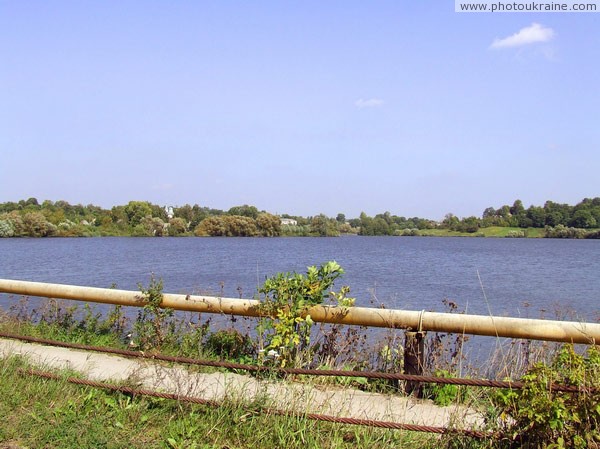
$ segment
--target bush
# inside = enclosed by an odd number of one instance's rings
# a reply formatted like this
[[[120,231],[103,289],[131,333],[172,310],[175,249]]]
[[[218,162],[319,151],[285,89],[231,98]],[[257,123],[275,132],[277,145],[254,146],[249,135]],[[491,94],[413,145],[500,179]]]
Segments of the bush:
[[[420,234],[419,230],[417,229],[408,229],[408,228],[403,230],[401,235],[404,236],[419,236]]]
[[[598,447],[600,440],[600,350],[594,346],[589,348],[585,355],[577,354],[572,345],[565,345],[550,365],[538,363],[525,374],[521,380],[526,384],[522,390],[503,390],[496,394],[495,401],[504,420],[511,447],[570,448]],[[552,389],[553,385],[565,385],[577,387],[577,392],[565,392]]]
[[[15,233],[14,227],[11,221],[7,219],[2,219],[4,220],[0,220],[0,238],[5,237],[13,237]]]
[[[584,229],[568,227],[560,224],[555,227],[545,227],[545,238],[585,238],[587,233]]]
[[[350,307],[354,304],[354,298],[347,297],[350,288],[344,285],[338,293],[328,290],[344,272],[340,265],[333,261],[329,261],[318,268],[314,266],[308,267],[306,275],[295,273],[280,273],[266,280],[258,292],[263,295],[259,309],[265,317],[261,319],[257,330],[260,350],[266,350],[280,361],[282,368],[290,364],[298,366],[304,364],[308,355],[310,340],[310,332],[313,322],[310,315],[305,312],[311,307],[323,303],[327,297],[333,299],[337,305],[343,308]]]

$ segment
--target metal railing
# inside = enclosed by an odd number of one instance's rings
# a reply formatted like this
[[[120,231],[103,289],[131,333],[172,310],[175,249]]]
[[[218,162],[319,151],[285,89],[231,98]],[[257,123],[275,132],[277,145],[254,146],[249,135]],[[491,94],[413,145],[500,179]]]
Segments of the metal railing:
[[[326,323],[404,329],[416,332],[427,331],[514,338],[572,343],[593,344],[600,341],[600,324],[596,323],[472,315],[357,307],[339,307],[320,305],[305,310],[305,315],[310,315],[313,321]],[[20,295],[84,301],[129,306],[143,307],[146,303],[142,294],[137,291],[120,290],[24,281],[0,279],[0,292]],[[160,307],[186,311],[257,317],[261,316],[258,300],[164,293]]]

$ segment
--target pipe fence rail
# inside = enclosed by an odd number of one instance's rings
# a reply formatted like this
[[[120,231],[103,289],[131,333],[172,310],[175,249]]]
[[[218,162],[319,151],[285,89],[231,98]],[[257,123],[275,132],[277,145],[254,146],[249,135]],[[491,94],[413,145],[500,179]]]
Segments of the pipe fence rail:
[[[419,332],[427,331],[560,342],[590,344],[600,343],[600,324],[596,323],[518,318],[446,313],[353,307],[348,308],[320,305],[307,309],[304,315],[310,314],[313,321],[326,323],[404,329]],[[133,291],[0,279],[0,293],[84,301],[127,306],[143,307],[147,304],[140,292]],[[193,312],[212,313],[256,317],[261,317],[258,300],[164,293],[160,307]]]

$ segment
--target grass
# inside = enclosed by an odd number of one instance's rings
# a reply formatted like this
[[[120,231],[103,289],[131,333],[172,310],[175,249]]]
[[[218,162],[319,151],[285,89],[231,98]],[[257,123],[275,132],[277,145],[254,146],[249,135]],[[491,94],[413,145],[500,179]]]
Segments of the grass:
[[[3,380],[0,384],[0,417],[0,448],[10,442],[14,447],[41,448],[222,448],[353,448],[358,446],[375,448],[406,447],[426,448],[439,446],[439,439],[426,434],[376,429],[358,426],[340,425],[309,420],[302,416],[294,417],[277,416],[264,411],[260,402],[245,404],[227,403],[218,408],[145,397],[131,397],[123,394],[70,384],[61,380],[57,381],[23,376],[16,370],[25,366],[25,361],[13,357],[0,360],[0,375]]]

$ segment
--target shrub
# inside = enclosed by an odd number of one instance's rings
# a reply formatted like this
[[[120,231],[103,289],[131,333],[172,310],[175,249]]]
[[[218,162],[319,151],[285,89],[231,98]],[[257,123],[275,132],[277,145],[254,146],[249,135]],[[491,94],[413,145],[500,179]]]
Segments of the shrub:
[[[496,402],[506,425],[511,447],[578,448],[597,447],[600,441],[600,350],[594,346],[589,348],[584,355],[576,353],[572,345],[565,345],[550,365],[542,363],[535,364],[522,378],[525,385],[522,390],[503,390],[495,395]],[[572,392],[557,391],[552,385],[565,385],[577,387],[578,391]]]
[[[554,227],[545,227],[545,238],[585,238],[587,232],[583,229],[568,227],[561,224]]]
[[[417,229],[410,229],[408,228],[403,230],[401,235],[404,236],[419,236],[420,234],[419,230]]]
[[[4,220],[0,220],[0,238],[5,237],[13,237],[15,233],[14,227],[11,221],[7,219],[2,219]]]
[[[303,353],[310,343],[310,332],[313,322],[306,310],[312,306],[322,304],[327,297],[332,297],[341,307],[351,307],[354,303],[354,299],[346,297],[350,289],[345,286],[337,293],[328,290],[333,284],[335,280],[343,274],[343,270],[335,261],[329,261],[318,268],[314,266],[308,267],[306,275],[294,273],[280,273],[266,280],[258,292],[264,295],[261,299],[260,310],[266,317],[261,320],[258,328],[259,340],[259,346],[267,350],[280,361],[281,365],[285,366],[290,363],[302,364]]]

